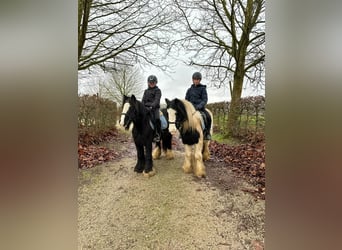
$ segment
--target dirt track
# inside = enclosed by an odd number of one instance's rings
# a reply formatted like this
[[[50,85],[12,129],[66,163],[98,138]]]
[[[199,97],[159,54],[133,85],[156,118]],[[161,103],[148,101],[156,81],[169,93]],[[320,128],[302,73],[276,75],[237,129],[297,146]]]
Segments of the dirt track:
[[[79,206],[78,229],[78,249],[200,249],[261,249],[264,243],[265,221],[265,201],[259,200],[240,190],[249,187],[247,183],[233,177],[233,174],[225,173],[225,188],[221,189],[212,183],[211,172],[215,170],[214,162],[206,162],[208,178],[198,180],[191,175],[182,173],[183,152],[175,150],[175,159],[171,160],[162,159],[154,161],[154,166],[157,172],[155,176],[147,178],[132,171],[135,164],[135,150],[132,143],[119,146],[128,148],[126,156],[117,161],[95,167],[91,169],[79,171],[79,189],[78,202]]]

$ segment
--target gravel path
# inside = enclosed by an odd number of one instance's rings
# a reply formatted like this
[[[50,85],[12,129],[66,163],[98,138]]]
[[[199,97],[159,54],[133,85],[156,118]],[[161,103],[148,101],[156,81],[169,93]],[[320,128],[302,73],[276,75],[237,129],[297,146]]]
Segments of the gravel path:
[[[154,177],[147,178],[132,171],[135,164],[135,149],[131,142],[128,146],[127,156],[117,161],[101,165],[91,169],[79,171],[79,189],[78,202],[79,206],[78,227],[78,249],[174,249],[263,249],[265,228],[265,201],[256,199],[249,194],[240,190],[244,187],[248,187],[248,184],[232,176],[229,190],[221,190],[210,183],[210,170],[207,178],[199,180],[188,174],[184,174],[181,168],[184,156],[183,152],[175,151],[175,159],[171,160],[161,159],[153,162],[157,173]]]

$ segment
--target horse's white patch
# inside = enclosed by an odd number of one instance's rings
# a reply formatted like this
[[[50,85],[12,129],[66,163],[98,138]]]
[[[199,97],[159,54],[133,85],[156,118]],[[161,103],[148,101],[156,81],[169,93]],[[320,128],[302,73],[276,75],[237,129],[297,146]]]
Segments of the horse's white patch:
[[[176,111],[174,109],[170,108],[167,109],[167,110],[169,118],[169,131],[172,132],[176,132],[177,130],[175,124],[176,117],[175,115]]]
[[[125,115],[128,110],[130,106],[130,105],[129,103],[125,103],[123,106],[122,112],[121,115],[119,124],[122,126],[124,126],[124,121]]]

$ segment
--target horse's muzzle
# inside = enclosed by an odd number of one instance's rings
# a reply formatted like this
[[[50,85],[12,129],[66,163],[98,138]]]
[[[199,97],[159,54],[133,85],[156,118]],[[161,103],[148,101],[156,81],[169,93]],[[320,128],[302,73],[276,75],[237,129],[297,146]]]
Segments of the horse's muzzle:
[[[132,121],[127,121],[129,122],[125,122],[124,125],[125,130],[129,130],[129,129],[131,122]]]

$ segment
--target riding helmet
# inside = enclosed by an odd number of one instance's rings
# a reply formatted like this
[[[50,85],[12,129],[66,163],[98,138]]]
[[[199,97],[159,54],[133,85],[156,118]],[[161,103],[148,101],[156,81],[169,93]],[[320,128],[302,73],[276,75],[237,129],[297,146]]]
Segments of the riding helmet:
[[[147,78],[147,82],[150,83],[157,83],[158,81],[156,76],[155,75],[151,75]]]
[[[202,77],[202,76],[200,72],[196,72],[192,75],[192,79],[200,79],[201,81]]]

